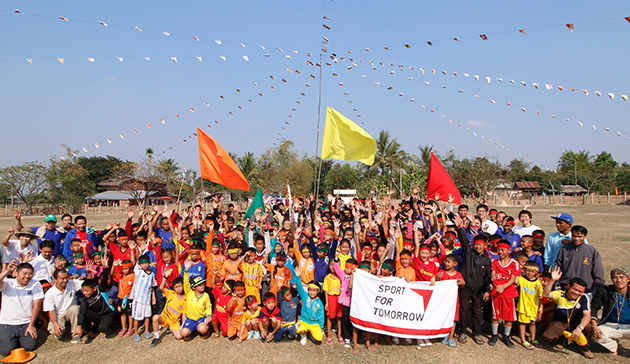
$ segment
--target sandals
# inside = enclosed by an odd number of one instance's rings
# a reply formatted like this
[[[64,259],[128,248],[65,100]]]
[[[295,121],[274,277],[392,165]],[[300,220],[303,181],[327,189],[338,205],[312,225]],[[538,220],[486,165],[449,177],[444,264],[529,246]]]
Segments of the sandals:
[[[338,341],[340,344],[344,344],[345,342],[345,341],[341,336],[340,338],[339,336]]]
[[[118,336],[119,337],[121,337],[125,336],[125,335],[127,331],[125,328],[123,328],[119,331]]]
[[[329,345],[331,345],[333,341],[331,337],[330,337],[326,339],[326,343]]]
[[[539,348],[543,348],[543,345],[539,342],[537,340],[533,340],[532,342],[531,340],[531,343],[534,347]]]
[[[216,341],[220,340],[220,335],[216,333],[212,333],[211,337],[212,339],[212,340]]]
[[[528,350],[530,350],[534,349],[534,346],[530,343],[527,341],[523,341],[522,344],[522,346]]]
[[[484,345],[485,343],[483,339],[479,336],[475,336],[474,338],[473,336],[473,341],[478,345]]]
[[[133,336],[134,334],[134,329],[130,329],[132,328],[128,329],[124,336],[126,337]]]
[[[464,334],[461,335],[457,338],[458,342],[462,344],[466,344],[467,340],[467,336]]]

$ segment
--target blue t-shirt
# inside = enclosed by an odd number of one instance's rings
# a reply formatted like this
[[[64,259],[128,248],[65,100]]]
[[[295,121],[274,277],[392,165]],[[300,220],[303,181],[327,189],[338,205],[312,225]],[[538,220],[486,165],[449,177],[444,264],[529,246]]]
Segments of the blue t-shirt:
[[[615,292],[614,295],[616,305],[613,305],[609,316],[608,317],[608,322],[630,325],[630,307],[625,296]],[[621,308],[620,312],[622,313],[618,314],[620,306]]]
[[[203,279],[205,279],[206,272],[206,268],[204,262],[200,260],[199,262],[195,263],[192,264],[188,273],[190,281],[191,280],[195,277],[200,277]],[[184,271],[182,268],[181,276],[183,277],[184,275]]]
[[[62,244],[63,239],[65,238],[65,234],[60,233],[55,229],[51,231],[45,228],[45,232],[42,239],[37,239],[37,245],[39,250],[41,241],[44,239],[48,239],[55,242],[55,247],[53,251],[53,256],[55,256],[61,252]],[[32,227],[33,232],[37,232],[40,227]]]
[[[538,264],[539,272],[540,273],[542,273],[544,270],[542,258],[540,255],[533,253],[529,258],[530,261],[534,261]]]
[[[156,231],[156,235],[162,239],[161,249],[163,250],[169,248],[175,250],[175,245],[173,241],[172,233],[171,231],[167,232],[161,229],[162,228],[157,228]]]
[[[81,268],[78,268],[74,265],[69,268],[68,269],[68,273],[71,277],[75,275],[75,274],[79,276],[77,277],[87,277],[87,273],[85,269],[85,266]]]

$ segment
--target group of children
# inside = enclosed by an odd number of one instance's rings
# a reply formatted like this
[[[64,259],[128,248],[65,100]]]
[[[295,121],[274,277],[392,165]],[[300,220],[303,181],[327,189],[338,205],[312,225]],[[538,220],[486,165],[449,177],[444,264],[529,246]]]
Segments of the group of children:
[[[336,341],[358,354],[359,336],[371,351],[378,347],[378,334],[359,332],[350,319],[353,279],[357,269],[382,277],[397,277],[410,281],[425,281],[432,285],[441,280],[456,280],[460,290],[453,328],[441,343],[450,346],[467,342],[466,329],[471,327],[474,342],[482,345],[480,322],[490,323],[492,335],[487,344],[496,345],[500,320],[504,325],[503,343],[514,348],[510,336],[513,323],[518,321],[522,345],[528,349],[541,345],[536,340],[536,323],[541,321],[544,310],[542,295],[544,279],[540,253],[533,250],[534,238],[525,234],[516,246],[508,240],[479,231],[470,238],[471,224],[455,214],[447,223],[445,207],[432,202],[427,203],[428,209],[417,217],[408,204],[381,206],[372,201],[353,201],[350,205],[333,204],[311,199],[290,210],[280,204],[262,215],[259,211],[247,220],[231,206],[226,212],[216,211],[204,219],[200,207],[185,212],[179,217],[156,210],[162,229],[153,229],[157,216],[144,228],[138,229],[142,224],[130,224],[126,230],[113,224],[101,234],[104,244],[94,248],[77,238],[71,241],[71,262],[62,254],[54,257],[55,268],[67,267],[72,278],[84,280],[83,304],[93,308],[93,316],[120,316],[119,337],[132,337],[134,341],[151,340],[151,347],[157,346],[166,334],[171,333],[178,340],[191,340],[196,332],[202,338],[218,340],[222,336],[241,341],[258,339],[268,342],[297,338],[305,346],[309,336],[313,341],[331,344]],[[413,340],[392,335],[385,340],[392,345],[398,345],[401,339],[412,346]],[[87,342],[106,327],[91,324]],[[433,345],[430,340],[416,339],[417,348]]]

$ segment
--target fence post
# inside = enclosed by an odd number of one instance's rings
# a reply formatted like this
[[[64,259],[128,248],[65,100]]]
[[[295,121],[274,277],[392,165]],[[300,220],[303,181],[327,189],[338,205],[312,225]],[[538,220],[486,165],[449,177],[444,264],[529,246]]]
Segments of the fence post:
[[[610,192],[608,192],[608,204],[610,204]]]

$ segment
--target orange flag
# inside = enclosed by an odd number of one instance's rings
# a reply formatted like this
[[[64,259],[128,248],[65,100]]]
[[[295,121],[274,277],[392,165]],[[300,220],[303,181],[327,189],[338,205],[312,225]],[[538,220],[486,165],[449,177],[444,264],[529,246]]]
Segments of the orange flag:
[[[197,128],[201,177],[221,185],[228,188],[249,191],[249,185],[239,168],[226,151],[222,148],[220,144],[198,127]]]

